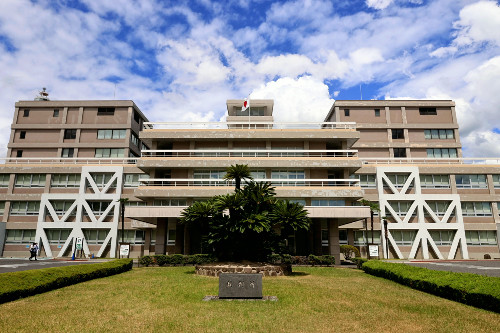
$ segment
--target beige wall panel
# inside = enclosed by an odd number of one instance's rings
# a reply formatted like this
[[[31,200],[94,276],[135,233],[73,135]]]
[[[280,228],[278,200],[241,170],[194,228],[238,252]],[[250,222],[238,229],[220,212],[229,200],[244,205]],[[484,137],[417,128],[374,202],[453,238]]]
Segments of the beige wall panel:
[[[95,157],[95,149],[93,148],[82,148],[78,149],[78,157]]]
[[[385,109],[376,107],[376,108],[368,108],[340,107],[340,121],[343,122],[376,123],[386,123],[386,116]],[[380,116],[375,118],[375,109],[380,109]],[[344,109],[350,109],[350,116],[346,117],[345,114]]]
[[[19,150],[23,150],[23,152],[22,158],[23,157],[58,157],[58,152],[57,148],[32,148],[34,149],[28,148],[24,148]],[[16,149],[12,149],[11,157],[16,157]]]
[[[325,169],[312,169],[308,172],[310,172],[310,177],[308,178],[317,179],[328,179],[328,171]]]
[[[426,149],[411,148],[411,157],[416,158],[422,158],[427,157],[427,153]]]
[[[361,142],[387,142],[388,140],[387,130],[386,129],[383,129],[379,130],[362,130],[361,132],[361,136],[360,140],[357,142],[358,146]]]
[[[53,108],[37,108],[23,107],[19,109],[19,111],[17,120],[17,124],[60,124],[62,120],[62,114],[63,108],[59,108],[59,117],[53,117]],[[30,109],[29,117],[24,117],[24,109]]]
[[[197,141],[199,142],[195,142],[195,149],[198,148],[203,148],[207,149],[212,148],[223,148],[227,149],[228,145],[228,142],[226,141]]]
[[[114,115],[97,115],[98,108],[94,108],[88,107],[90,108],[85,108],[83,115],[83,121],[82,119],[83,124],[127,124],[128,116],[128,108],[115,108]]]
[[[358,147],[358,156],[361,157],[373,157],[386,158],[390,157],[389,149],[388,148],[382,149],[359,149]]]
[[[442,189],[422,188],[422,194],[450,194],[452,193],[451,188],[446,189]]]
[[[438,107],[437,110],[437,115],[420,115],[419,108],[406,107],[406,111],[407,123],[434,123],[432,124],[440,123],[453,123],[452,112],[450,108]]]
[[[19,187],[15,187],[14,186],[12,194],[27,194],[44,193],[44,188],[31,188]]]
[[[327,149],[326,147],[326,143],[324,142],[315,142],[313,141],[309,143],[309,149],[314,150],[323,150]]]
[[[17,143],[49,143],[47,142],[55,143],[59,142],[60,134],[60,130],[52,130],[30,129],[26,130],[25,139],[20,139],[20,134],[22,130],[16,129],[14,136],[14,142]]]
[[[461,195],[480,194],[482,194],[489,195],[489,191],[486,187],[486,189],[471,189],[457,188],[457,193]],[[464,198],[465,197],[462,197],[462,201]]]
[[[266,146],[266,142],[264,141],[251,141],[253,142],[245,141],[233,141],[233,148],[236,149],[237,149],[241,147],[243,148],[248,147],[254,147],[265,148]]]
[[[477,224],[483,224],[487,223],[488,224],[490,223],[494,225],[495,224],[494,217],[492,216],[483,216],[485,217],[477,216],[479,217],[471,216],[463,216],[463,220],[465,225],[470,224],[468,225]],[[470,230],[472,229],[466,228],[466,230]]]
[[[302,141],[280,141],[282,140],[278,141],[271,142],[271,147],[275,149],[278,149],[284,147],[296,147],[300,149],[304,149],[304,142]]]
[[[403,123],[402,118],[402,110],[399,108],[391,108],[389,112],[390,114],[390,119],[391,123]],[[382,109],[381,112],[382,114]]]
[[[69,124],[78,124],[79,118],[79,108],[69,108],[67,114],[66,123]]]
[[[78,193],[79,191],[79,189],[77,188],[65,188],[51,187],[50,189],[50,193]]]
[[[422,129],[414,129],[416,130],[409,129],[408,131],[409,141],[412,142],[426,142],[431,140],[425,140],[424,130]]]
[[[188,170],[186,169],[173,169],[171,173],[171,178],[175,179],[177,178],[186,179],[184,178],[189,178],[188,175]]]
[[[190,143],[188,142],[174,142],[172,146],[172,149],[177,150],[189,150],[190,148]]]
[[[80,133],[80,142],[85,143],[109,143],[109,142],[113,143],[116,141],[121,141],[119,140],[109,140],[97,139],[97,130],[88,130],[82,129]]]

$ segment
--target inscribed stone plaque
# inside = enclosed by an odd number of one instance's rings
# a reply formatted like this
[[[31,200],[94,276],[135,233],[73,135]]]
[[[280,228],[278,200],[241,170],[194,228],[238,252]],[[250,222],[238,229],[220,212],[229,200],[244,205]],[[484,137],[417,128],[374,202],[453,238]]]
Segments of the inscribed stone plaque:
[[[262,298],[262,273],[254,274],[222,273],[219,277],[219,298]]]

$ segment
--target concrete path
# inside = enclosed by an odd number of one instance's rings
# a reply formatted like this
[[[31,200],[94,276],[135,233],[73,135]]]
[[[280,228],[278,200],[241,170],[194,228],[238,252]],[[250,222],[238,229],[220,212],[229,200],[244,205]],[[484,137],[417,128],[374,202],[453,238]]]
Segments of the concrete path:
[[[465,273],[471,273],[483,275],[494,277],[500,277],[500,260],[467,260],[444,261],[410,261],[405,263],[413,266],[422,267],[435,270],[446,271],[458,272]]]
[[[70,265],[81,264],[88,264],[102,262],[99,260],[74,261],[68,260],[56,260],[49,258],[40,258],[36,261],[30,261],[26,258],[0,258],[0,273],[12,272],[19,271],[37,269],[53,267],[61,267]]]

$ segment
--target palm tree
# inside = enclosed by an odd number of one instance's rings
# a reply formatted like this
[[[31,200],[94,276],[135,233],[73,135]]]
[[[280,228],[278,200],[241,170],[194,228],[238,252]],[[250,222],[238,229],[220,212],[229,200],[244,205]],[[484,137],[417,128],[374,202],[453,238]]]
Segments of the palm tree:
[[[240,188],[242,178],[243,179],[248,179],[252,180],[251,173],[249,168],[247,165],[243,165],[235,164],[236,165],[232,165],[226,169],[226,173],[223,179],[230,180],[234,180],[235,182],[235,190],[239,190]]]

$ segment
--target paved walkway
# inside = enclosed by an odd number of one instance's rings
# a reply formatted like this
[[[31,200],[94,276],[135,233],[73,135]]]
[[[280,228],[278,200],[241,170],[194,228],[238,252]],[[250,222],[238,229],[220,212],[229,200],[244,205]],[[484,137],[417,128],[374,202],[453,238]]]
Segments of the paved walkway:
[[[53,267],[61,267],[70,265],[81,264],[87,264],[101,262],[98,260],[88,260],[82,261],[74,260],[76,261],[66,260],[57,260],[46,258],[40,258],[36,261],[30,261],[26,258],[0,258],[0,273],[12,272],[19,271],[37,269]]]
[[[417,261],[405,262],[405,263],[413,266],[422,267],[435,270],[477,274],[495,277],[500,277],[500,260],[480,260],[470,261],[466,260],[462,261],[455,260],[457,261]]]

